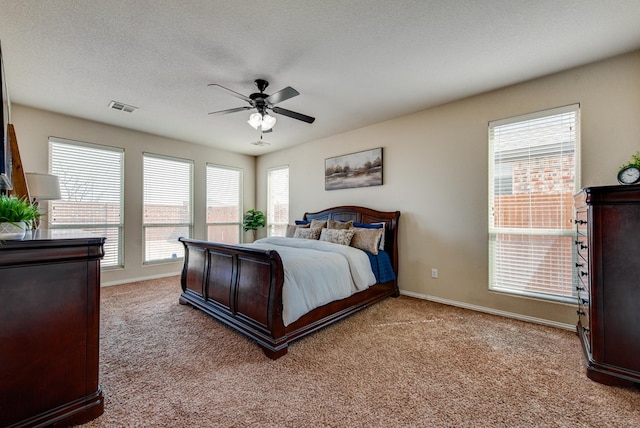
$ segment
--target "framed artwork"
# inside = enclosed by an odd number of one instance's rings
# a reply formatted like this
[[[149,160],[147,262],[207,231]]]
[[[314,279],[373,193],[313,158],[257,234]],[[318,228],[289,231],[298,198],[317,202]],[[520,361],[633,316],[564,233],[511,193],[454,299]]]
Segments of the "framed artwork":
[[[382,185],[382,148],[378,148],[325,159],[325,190],[333,190],[349,188],[365,187]]]

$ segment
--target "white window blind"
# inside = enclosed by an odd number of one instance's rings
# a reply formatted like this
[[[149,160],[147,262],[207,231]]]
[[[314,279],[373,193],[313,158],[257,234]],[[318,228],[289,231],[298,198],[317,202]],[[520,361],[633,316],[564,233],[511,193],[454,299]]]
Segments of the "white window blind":
[[[289,166],[282,166],[284,167],[270,168],[268,171],[268,230],[269,236],[286,236],[286,228],[289,221]]]
[[[123,211],[124,153],[123,149],[55,138],[49,138],[49,172],[59,177],[62,199],[50,201],[48,216],[50,229],[80,229],[107,238],[104,245],[105,255],[100,266],[105,268],[122,266],[123,254]]]
[[[144,240],[144,263],[174,260],[184,257],[184,248],[178,240],[179,237],[191,237],[193,226],[192,206],[193,182],[193,161],[144,153],[143,158],[143,218]]]
[[[489,289],[538,297],[567,301],[574,298],[573,281],[573,242],[574,230],[572,221],[574,210],[573,196],[578,188],[579,105],[564,107],[489,123]]]
[[[240,243],[242,216],[241,200],[242,176],[241,170],[208,164],[206,171],[206,209],[207,235],[209,241],[220,242],[230,244],[236,244]]]

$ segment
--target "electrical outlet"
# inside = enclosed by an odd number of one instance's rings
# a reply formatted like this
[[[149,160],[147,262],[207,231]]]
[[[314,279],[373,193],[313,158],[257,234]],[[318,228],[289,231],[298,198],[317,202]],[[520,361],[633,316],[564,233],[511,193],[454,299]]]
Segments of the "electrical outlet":
[[[438,269],[433,269],[432,268],[431,273],[432,278],[438,278]]]

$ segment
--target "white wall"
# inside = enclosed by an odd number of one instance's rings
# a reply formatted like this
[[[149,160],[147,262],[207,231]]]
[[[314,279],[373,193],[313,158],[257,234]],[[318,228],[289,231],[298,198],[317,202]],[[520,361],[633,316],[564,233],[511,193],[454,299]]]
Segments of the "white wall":
[[[620,165],[628,161],[632,153],[640,149],[640,50],[632,53],[423,111],[371,126],[259,157],[257,164],[257,208],[266,210],[266,168],[288,164],[290,168],[290,185],[291,221],[302,217],[304,211],[315,211],[338,205],[364,205],[380,210],[400,210],[399,243],[399,287],[406,293],[516,314],[566,325],[576,324],[575,306],[507,295],[488,291],[488,245],[487,241],[488,203],[488,157],[487,126],[489,121],[545,109],[577,103],[581,103],[582,186],[617,184],[616,175]],[[329,191],[324,190],[324,158],[383,146],[383,186]],[[431,268],[439,268],[439,279],[431,279]]]
[[[102,270],[102,284],[110,284],[181,273],[182,262],[143,265],[142,196],[142,154],[146,152],[194,160],[194,238],[206,239],[205,214],[206,207],[205,190],[206,163],[213,163],[243,169],[243,196],[244,210],[254,208],[255,194],[255,157],[237,154],[139,132],[134,131],[18,105],[12,105],[12,118],[17,136],[21,158],[25,172],[48,172],[48,140],[50,136],[123,148],[125,153],[124,268]]]

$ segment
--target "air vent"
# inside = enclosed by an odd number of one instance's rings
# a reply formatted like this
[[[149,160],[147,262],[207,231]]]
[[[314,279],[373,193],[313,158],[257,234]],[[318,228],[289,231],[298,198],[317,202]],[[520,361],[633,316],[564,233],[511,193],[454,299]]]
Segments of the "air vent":
[[[111,101],[108,107],[118,110],[126,112],[131,113],[138,109],[138,107],[137,107],[119,102],[115,101]]]

